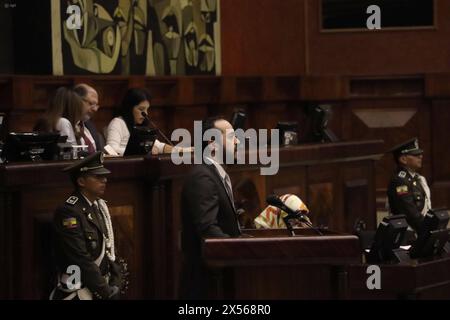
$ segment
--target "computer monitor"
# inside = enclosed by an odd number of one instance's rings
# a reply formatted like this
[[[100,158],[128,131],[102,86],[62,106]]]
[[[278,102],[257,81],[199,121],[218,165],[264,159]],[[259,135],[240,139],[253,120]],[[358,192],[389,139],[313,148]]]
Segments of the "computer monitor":
[[[157,131],[146,127],[135,126],[132,131],[125,151],[124,156],[141,155],[145,155],[151,152],[152,149],[157,136]]]
[[[34,132],[26,133],[14,133],[14,132],[7,135],[4,148],[1,156],[8,162],[33,161],[33,162],[45,160],[57,160],[58,149],[57,144],[60,138],[59,133],[38,133]]]
[[[434,230],[447,229],[448,223],[450,218],[448,210],[445,208],[441,208],[437,209],[430,209],[426,215],[425,215],[421,225],[419,229],[419,234],[429,232]]]
[[[432,257],[441,255],[449,238],[449,231],[447,227],[449,220],[449,214],[447,209],[431,209],[425,216],[419,229],[417,240],[412,245],[410,249],[410,257],[415,259]]]
[[[278,122],[276,129],[280,130],[279,131],[280,142],[279,140],[280,147],[281,146],[298,145],[298,134],[299,126],[298,122]]]
[[[399,249],[405,235],[408,225],[404,215],[395,215],[391,216],[385,217],[378,227],[375,236],[374,241],[367,256],[367,263],[381,263],[398,262],[401,260],[401,256],[397,250]]]
[[[309,111],[310,115],[310,121],[312,122],[311,127],[312,125],[312,130],[310,139],[314,142],[335,142],[339,141],[336,135],[328,128],[329,122],[332,117],[332,109],[330,105],[317,105],[315,106],[311,106]]]
[[[245,128],[245,123],[247,118],[246,114],[243,110],[239,110],[234,112],[232,117],[231,124],[234,130],[242,129],[243,131]]]

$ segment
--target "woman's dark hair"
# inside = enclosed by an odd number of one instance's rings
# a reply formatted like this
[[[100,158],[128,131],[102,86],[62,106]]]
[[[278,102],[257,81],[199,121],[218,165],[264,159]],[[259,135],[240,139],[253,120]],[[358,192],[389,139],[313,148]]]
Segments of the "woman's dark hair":
[[[121,116],[125,122],[130,133],[135,125],[133,114],[133,108],[138,105],[142,102],[151,100],[151,96],[149,92],[145,89],[141,88],[130,88],[126,93],[119,108],[116,111],[115,116],[117,117]]]

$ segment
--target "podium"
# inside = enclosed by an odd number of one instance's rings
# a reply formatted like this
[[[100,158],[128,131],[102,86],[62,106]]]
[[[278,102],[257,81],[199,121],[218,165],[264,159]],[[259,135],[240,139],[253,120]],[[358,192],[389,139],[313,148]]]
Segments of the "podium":
[[[292,237],[288,236],[287,230],[278,230],[243,230],[244,234],[251,237],[216,239],[205,239],[203,246],[203,256],[211,272],[210,298],[215,299],[330,299],[347,298],[347,276],[345,266],[361,263],[362,257],[359,242],[356,236],[341,234],[326,230],[320,230],[324,235],[319,235],[312,229],[295,229],[296,236]]]

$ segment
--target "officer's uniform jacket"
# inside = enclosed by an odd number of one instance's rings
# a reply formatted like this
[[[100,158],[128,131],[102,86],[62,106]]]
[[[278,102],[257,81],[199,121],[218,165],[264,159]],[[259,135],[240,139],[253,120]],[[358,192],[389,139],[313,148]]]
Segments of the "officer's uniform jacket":
[[[391,179],[387,192],[390,212],[395,215],[402,214],[406,215],[406,219],[408,223],[414,230],[418,230],[425,215],[431,207],[430,189],[424,177],[416,173],[412,173],[403,167],[399,167]]]
[[[75,298],[74,292],[78,292],[78,298],[83,299],[80,295],[82,293],[92,297],[101,299],[108,298],[111,286],[115,285],[119,287],[121,281],[119,267],[115,262],[114,239],[108,236],[108,227],[112,228],[110,224],[109,212],[107,212],[107,219],[103,219],[103,214],[98,215],[80,192],[76,192],[65,201],[65,203],[56,210],[54,217],[55,242],[56,246],[55,251],[59,275],[59,280],[54,299]],[[78,266],[81,272],[81,290],[69,290],[66,285],[67,276],[66,272],[68,267],[73,265]],[[100,212],[104,212],[108,210],[104,200],[98,200]]]

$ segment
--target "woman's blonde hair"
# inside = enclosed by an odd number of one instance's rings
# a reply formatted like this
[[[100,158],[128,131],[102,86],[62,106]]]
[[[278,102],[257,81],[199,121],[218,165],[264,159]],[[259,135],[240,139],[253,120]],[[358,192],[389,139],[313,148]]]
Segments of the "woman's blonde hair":
[[[68,119],[74,129],[75,136],[78,143],[83,133],[83,128],[79,129],[77,125],[82,119],[83,109],[83,102],[80,96],[71,89],[65,87],[59,87],[56,91],[54,95],[51,99],[49,105],[45,114],[37,126],[39,131],[56,132],[56,126],[60,118],[64,117],[64,118]]]

